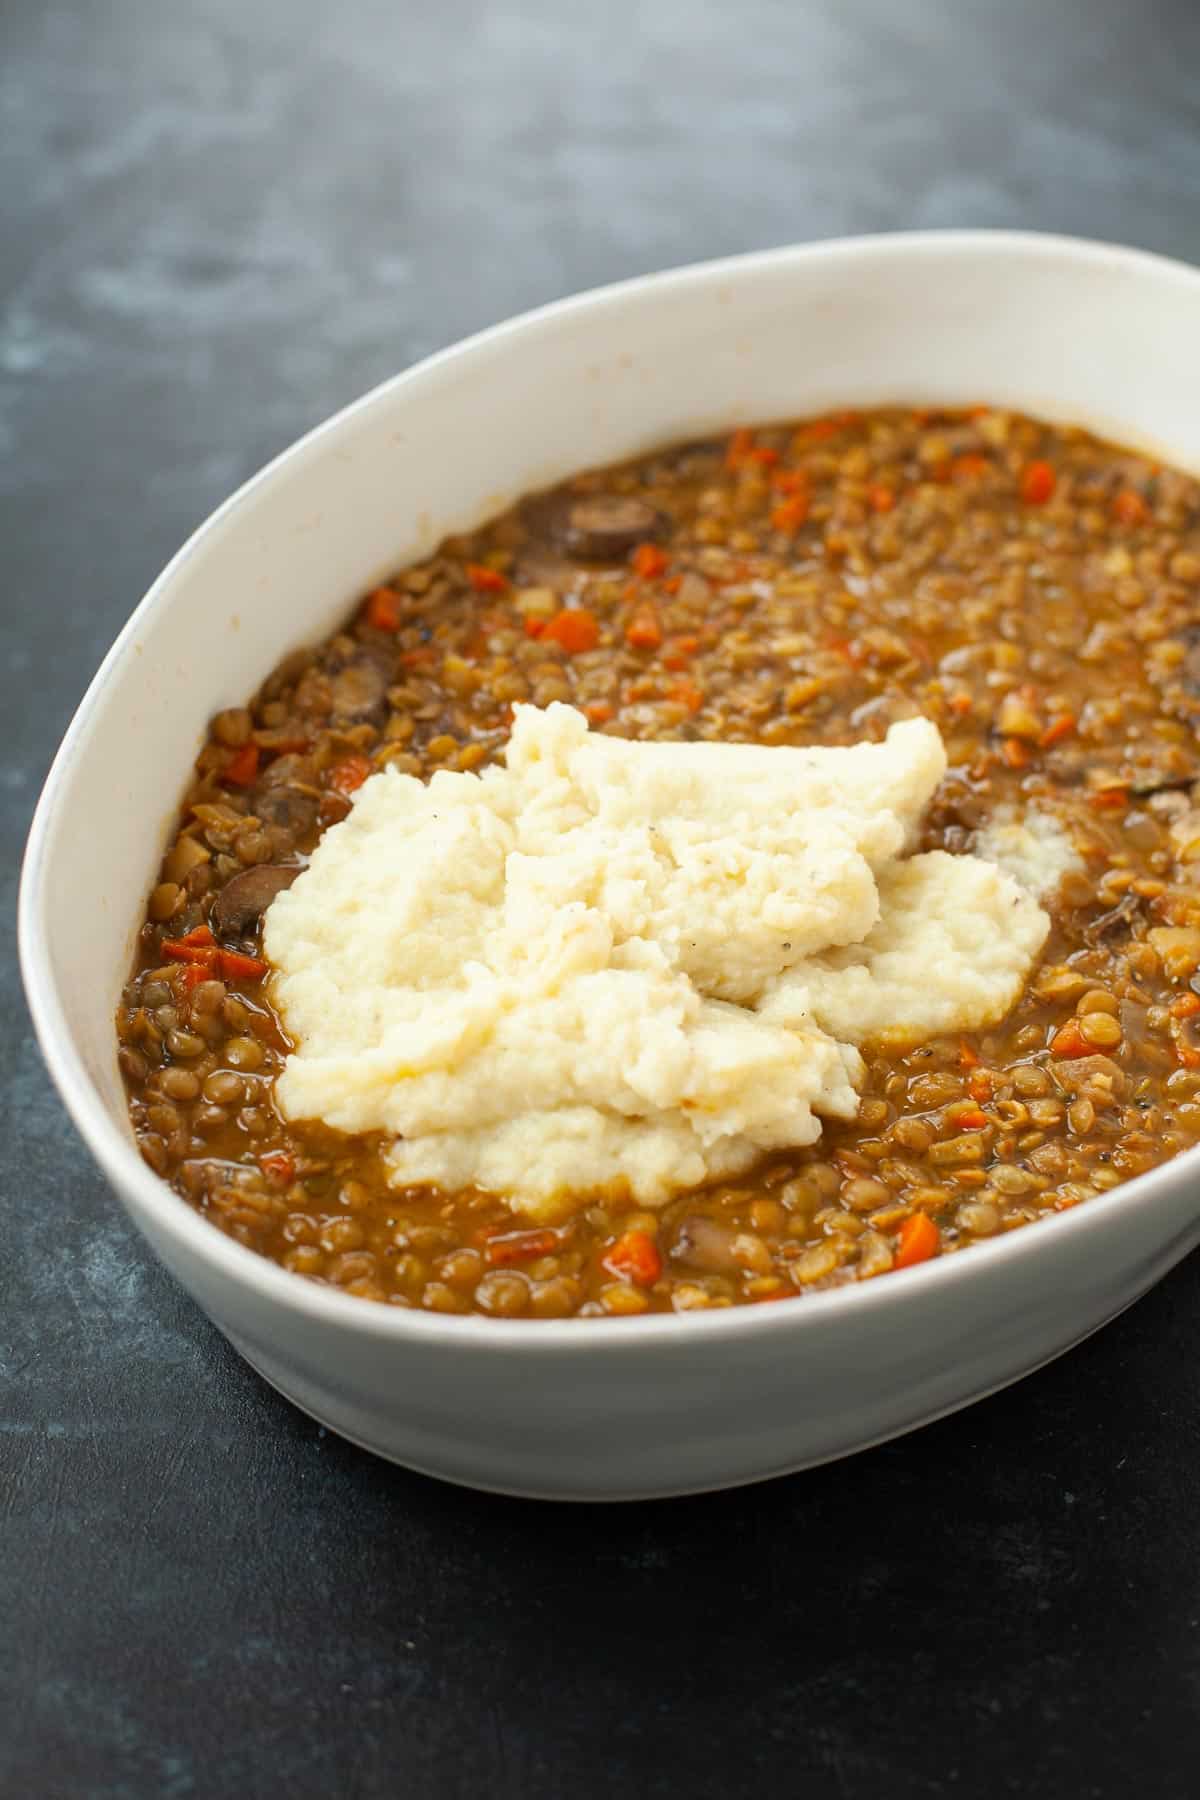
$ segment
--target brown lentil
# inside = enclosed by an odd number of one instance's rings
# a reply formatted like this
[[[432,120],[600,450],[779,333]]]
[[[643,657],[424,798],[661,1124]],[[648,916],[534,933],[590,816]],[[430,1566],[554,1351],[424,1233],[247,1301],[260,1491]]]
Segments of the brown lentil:
[[[404,570],[324,645],[291,653],[248,705],[217,714],[147,906],[136,966],[118,1012],[119,1063],[143,1157],[216,1226],[300,1275],[380,1303],[500,1317],[607,1317],[783,1300],[891,1270],[905,1223],[921,1212],[935,1225],[942,1255],[1086,1201],[1200,1139],[1200,503],[1200,483],[1081,433],[979,408],[972,412],[845,414],[667,450],[621,468],[586,473]],[[826,1126],[821,1143],[647,1213],[615,1195],[579,1213],[512,1268],[501,1240],[525,1224],[497,1196],[389,1190],[378,1142],[281,1122],[270,1097],[289,1044],[257,968],[259,920],[218,939],[230,966],[190,966],[174,946],[205,924],[228,881],[273,879],[273,865],[298,863],[348,807],[346,770],[479,768],[503,752],[514,700],[571,700],[603,731],[630,737],[834,744],[881,736],[895,719],[920,711],[940,726],[951,767],[927,819],[923,847],[968,851],[995,808],[1034,805],[1057,816],[1084,858],[1051,900],[1052,930],[1041,965],[1008,1019],[969,1040],[941,1039],[900,1054],[870,1054],[858,1120]],[[631,544],[584,561],[552,526],[581,497],[598,506],[634,500],[664,524],[644,571]],[[604,1259],[625,1232],[650,1246],[644,1281],[614,1275]],[[594,621],[595,647],[572,652],[549,627],[564,608]],[[1054,492],[1041,504],[1022,498],[1022,473],[1036,460],[1053,468]],[[683,1260],[699,1220],[711,1223],[704,1269]],[[626,628],[648,607],[661,643],[629,641]],[[1126,490],[1144,501],[1134,518],[1113,503]]]

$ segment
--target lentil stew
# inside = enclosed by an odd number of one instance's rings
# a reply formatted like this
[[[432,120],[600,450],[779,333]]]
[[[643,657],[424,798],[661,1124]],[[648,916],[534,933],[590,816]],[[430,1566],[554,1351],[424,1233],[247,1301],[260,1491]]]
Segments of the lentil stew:
[[[218,1228],[296,1273],[380,1303],[506,1317],[610,1316],[790,1299],[948,1254],[1091,1199],[1200,1139],[1200,482],[1081,433],[979,407],[970,411],[842,413],[670,449],[537,495],[373,591],[326,644],[290,653],[249,704],[214,718],[148,909],[116,1027],[134,1129],[145,1161]],[[1067,832],[1079,859],[1047,900],[1052,935],[1019,1005],[993,1030],[871,1057],[855,1123],[828,1124],[817,1146],[768,1159],[748,1178],[687,1193],[656,1214],[613,1198],[552,1229],[533,1229],[495,1195],[388,1189],[377,1143],[280,1120],[271,1096],[289,1041],[271,1005],[259,935],[263,913],[374,768],[476,770],[503,751],[514,701],[575,703],[598,729],[629,737],[835,744],[882,737],[893,721],[920,712],[940,726],[951,765],[928,817],[922,847],[967,852],[990,822],[1033,806]]]

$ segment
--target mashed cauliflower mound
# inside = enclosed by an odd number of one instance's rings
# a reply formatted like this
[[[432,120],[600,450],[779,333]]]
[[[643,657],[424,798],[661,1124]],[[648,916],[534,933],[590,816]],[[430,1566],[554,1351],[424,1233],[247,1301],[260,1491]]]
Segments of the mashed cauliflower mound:
[[[553,1218],[580,1195],[620,1185],[651,1206],[704,1179],[743,1172],[762,1152],[814,1142],[823,1116],[853,1118],[866,1041],[908,1042],[994,1022],[1012,1006],[1049,927],[1045,913],[992,862],[940,853],[903,857],[946,763],[938,730],[922,718],[894,725],[883,744],[807,749],[708,743],[636,743],[593,734],[575,709],[518,707],[504,767],[418,779],[385,769],[362,786],[349,817],[323,835],[308,869],[270,906],[264,931],[277,1004],[297,1045],[276,1086],[284,1116],[393,1137],[388,1160],[394,1183],[489,1188],[538,1216]]]

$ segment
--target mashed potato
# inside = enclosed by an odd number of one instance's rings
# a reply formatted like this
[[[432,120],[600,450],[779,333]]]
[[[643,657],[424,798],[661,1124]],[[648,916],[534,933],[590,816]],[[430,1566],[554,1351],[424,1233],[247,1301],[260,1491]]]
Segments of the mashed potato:
[[[580,713],[519,707],[504,766],[476,775],[440,771],[428,784],[386,769],[361,787],[349,817],[324,835],[307,870],[268,910],[265,933],[276,1002],[297,1045],[276,1087],[284,1116],[388,1135],[394,1182],[487,1187],[548,1218],[582,1194],[620,1185],[653,1206],[685,1186],[745,1169],[764,1151],[814,1142],[823,1116],[853,1117],[863,1068],[856,1045],[877,1037],[914,1039],[989,1023],[1009,1009],[1049,926],[1033,899],[991,863],[940,854],[901,860],[946,763],[937,729],[920,718],[893,726],[885,743],[830,750],[624,741],[591,734]]]

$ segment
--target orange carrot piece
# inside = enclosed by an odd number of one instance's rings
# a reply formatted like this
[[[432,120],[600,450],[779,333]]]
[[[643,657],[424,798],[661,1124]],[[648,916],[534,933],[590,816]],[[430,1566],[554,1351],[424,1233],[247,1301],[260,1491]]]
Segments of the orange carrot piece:
[[[546,623],[540,635],[556,642],[570,655],[595,649],[599,639],[599,629],[597,619],[589,610],[581,608],[574,610],[562,610]]]
[[[1029,462],[1022,473],[1020,484],[1021,499],[1027,504],[1034,505],[1046,504],[1052,497],[1057,487],[1057,478],[1054,470],[1048,462],[1037,460]]]
[[[626,642],[633,648],[652,650],[659,648],[662,643],[662,631],[657,612],[653,606],[647,603],[638,607],[632,615],[625,629]]]
[[[1200,997],[1194,993],[1189,993],[1179,997],[1169,1006],[1168,1010],[1172,1017],[1179,1019],[1193,1017],[1200,1012]]]
[[[165,958],[202,966],[211,970],[217,952],[213,933],[207,925],[200,925],[181,938],[164,938],[160,947]]]
[[[1063,714],[1054,719],[1042,733],[1039,739],[1039,747],[1043,749],[1050,748],[1072,734],[1076,730],[1077,722],[1073,715]]]
[[[221,780],[228,784],[240,787],[250,787],[257,778],[260,756],[259,746],[251,741],[233,752],[221,773]]]
[[[492,1239],[488,1244],[485,1254],[487,1262],[494,1267],[503,1267],[527,1261],[532,1261],[561,1247],[561,1241],[556,1231],[545,1229],[512,1232]]]
[[[770,516],[772,528],[780,531],[791,532],[796,530],[805,523],[809,512],[809,498],[806,492],[798,491],[774,507]]]
[[[661,1256],[652,1238],[644,1231],[630,1230],[620,1236],[602,1258],[602,1265],[611,1272],[642,1286],[650,1286],[660,1277],[662,1269]]]
[[[977,1067],[980,1061],[979,1055],[967,1039],[961,1037],[959,1045],[959,1054],[958,1058],[960,1068],[965,1070]]]
[[[1072,1019],[1057,1030],[1050,1041],[1050,1052],[1056,1058],[1070,1060],[1092,1055],[1095,1049],[1082,1035],[1077,1021]]]
[[[727,446],[725,459],[727,467],[731,469],[741,466],[748,458],[753,445],[753,434],[748,428],[739,428],[732,435]]]
[[[967,1084],[968,1092],[977,1103],[982,1103],[992,1098],[992,1077],[986,1070],[976,1068],[972,1070],[968,1078]]]
[[[1023,740],[1013,737],[1002,740],[1001,753],[1004,761],[1009,767],[1017,770],[1027,767],[1031,760],[1030,750]]]
[[[873,510],[878,513],[886,513],[891,511],[896,503],[896,497],[893,489],[884,484],[875,484],[868,490],[868,500]]]
[[[677,672],[686,668],[691,659],[700,648],[700,638],[694,635],[682,635],[670,641],[662,660],[665,668]]]
[[[1127,809],[1130,803],[1130,793],[1126,787],[1112,787],[1098,790],[1091,795],[1089,803],[1095,811],[1122,811]]]
[[[585,714],[591,724],[599,725],[609,722],[614,716],[614,708],[607,702],[597,701],[587,704],[584,709]]]
[[[466,573],[473,588],[480,592],[504,592],[510,587],[507,577],[497,570],[482,564],[467,564]]]
[[[295,1160],[289,1152],[280,1150],[263,1153],[259,1158],[259,1165],[265,1175],[272,1181],[282,1186],[289,1185],[295,1176]]]
[[[1119,523],[1131,527],[1141,526],[1148,522],[1151,516],[1150,509],[1142,495],[1132,488],[1127,488],[1119,491],[1113,498],[1111,509],[1114,517]]]
[[[683,705],[688,711],[695,712],[700,710],[704,702],[703,692],[694,682],[685,679],[673,684],[665,690],[664,697]]]
[[[986,457],[976,452],[967,452],[956,457],[951,464],[951,476],[957,482],[972,482],[988,471],[991,465]]]
[[[372,591],[368,596],[365,605],[364,617],[367,625],[377,630],[393,632],[399,629],[401,621],[402,602],[399,594],[391,587],[381,586]]]
[[[198,986],[216,976],[218,952],[214,949],[206,953],[202,959],[187,963],[181,968],[179,978],[184,992],[189,994]]]
[[[347,797],[359,788],[372,772],[372,765],[366,757],[353,753],[332,766],[328,773],[328,785]]]
[[[651,542],[644,542],[636,546],[632,554],[632,566],[637,574],[646,579],[653,579],[665,573],[669,565],[669,558],[661,547]]]
[[[894,1267],[898,1269],[913,1266],[934,1256],[938,1250],[940,1240],[938,1228],[925,1213],[919,1212],[911,1215],[905,1220],[900,1229]]]
[[[227,981],[261,981],[268,973],[268,965],[260,959],[223,949],[215,952],[217,967],[222,978]]]
[[[986,1128],[991,1122],[978,1105],[962,1108],[954,1113],[954,1122],[957,1128],[964,1130],[981,1130]]]

